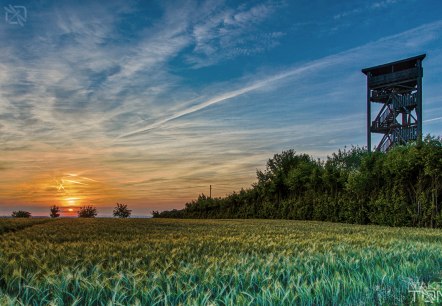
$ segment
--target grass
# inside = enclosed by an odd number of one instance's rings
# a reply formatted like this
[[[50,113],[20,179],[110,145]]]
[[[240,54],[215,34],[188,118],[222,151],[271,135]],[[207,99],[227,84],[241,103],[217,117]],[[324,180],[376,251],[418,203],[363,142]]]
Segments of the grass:
[[[51,221],[51,219],[47,218],[38,219],[28,218],[1,218],[0,216],[0,234],[2,234],[8,232],[13,232],[38,224],[46,223]]]
[[[412,303],[412,296],[408,291],[411,282],[438,282],[442,277],[442,231],[429,229],[396,228],[285,220],[184,220],[158,219],[60,219],[0,235],[0,305],[223,305],[274,305],[289,304],[312,305],[399,305]],[[6,220],[0,219],[0,227]]]

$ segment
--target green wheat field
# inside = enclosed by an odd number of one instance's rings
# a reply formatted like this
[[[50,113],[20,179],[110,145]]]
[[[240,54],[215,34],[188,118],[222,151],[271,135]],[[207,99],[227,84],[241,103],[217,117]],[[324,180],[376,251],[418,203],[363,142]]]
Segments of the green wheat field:
[[[440,283],[442,276],[442,231],[431,229],[397,228],[286,220],[189,220],[157,219],[32,219],[26,220],[0,219],[0,305],[288,305],[425,305],[425,297],[410,294],[410,286],[419,282]]]

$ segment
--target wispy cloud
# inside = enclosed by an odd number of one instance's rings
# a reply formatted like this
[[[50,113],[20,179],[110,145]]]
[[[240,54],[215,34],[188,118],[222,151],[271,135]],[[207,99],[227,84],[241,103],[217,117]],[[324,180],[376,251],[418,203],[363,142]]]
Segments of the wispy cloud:
[[[385,1],[380,1],[372,2],[364,6],[360,7],[360,6],[353,9],[347,10],[345,10],[333,16],[334,19],[337,20],[355,15],[356,15],[360,14],[364,12],[382,9],[385,9],[391,6],[400,2],[400,0],[383,0]]]
[[[250,55],[262,52],[271,48],[277,45],[280,38],[285,35],[283,31],[268,31],[270,32],[257,31],[257,27],[282,6],[271,3],[265,3],[252,6],[248,5],[242,5],[235,9],[222,7],[218,9],[210,11],[200,20],[192,25],[192,36],[194,40],[194,45],[192,54],[185,56],[186,60],[196,68],[212,65],[224,59],[232,58],[241,55]]]

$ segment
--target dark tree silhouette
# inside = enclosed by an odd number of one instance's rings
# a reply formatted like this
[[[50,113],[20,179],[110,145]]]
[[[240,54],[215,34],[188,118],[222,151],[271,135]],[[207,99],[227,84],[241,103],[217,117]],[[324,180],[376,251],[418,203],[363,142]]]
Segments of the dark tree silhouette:
[[[20,211],[13,211],[12,216],[14,218],[29,218],[31,217],[31,213],[26,211],[18,210]]]
[[[97,214],[97,210],[95,207],[91,206],[85,206],[81,208],[80,209],[78,212],[78,217],[83,218],[94,218]]]
[[[129,210],[126,204],[123,204],[117,203],[116,206],[113,211],[113,216],[115,217],[122,218],[126,218],[130,217],[131,213],[132,210]]]
[[[152,217],[155,218],[160,217],[160,215],[159,211],[152,211]]]
[[[50,217],[52,218],[56,218],[60,216],[60,209],[59,207],[54,205],[55,206],[50,207]]]
[[[159,212],[153,212],[153,217],[177,218],[278,218],[386,225],[391,226],[442,227],[442,138],[428,135],[422,141],[392,148],[386,153],[376,152],[368,152],[365,148],[353,147],[335,152],[325,160],[316,160],[305,154],[298,154],[293,150],[284,151],[268,160],[265,170],[257,171],[257,181],[248,189],[232,193],[223,198],[212,198],[201,194],[197,199],[187,203],[184,209]]]

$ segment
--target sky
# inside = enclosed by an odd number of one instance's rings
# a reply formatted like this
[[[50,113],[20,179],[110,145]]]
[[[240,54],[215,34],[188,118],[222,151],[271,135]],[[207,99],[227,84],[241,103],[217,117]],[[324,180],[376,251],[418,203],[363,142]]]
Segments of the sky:
[[[63,216],[73,215],[83,205],[96,205],[100,216],[110,216],[116,203],[126,203],[136,216],[149,215],[154,210],[179,209],[202,193],[207,195],[212,184],[212,196],[224,196],[232,191],[250,187],[256,178],[256,170],[265,168],[266,160],[288,148],[321,159],[345,146],[366,145],[366,80],[360,69],[425,53],[423,88],[423,134],[442,135],[442,2],[437,0],[303,1],[32,1],[0,0],[0,211],[0,215],[9,215],[14,210],[27,210],[36,215],[48,215],[51,204],[61,206]]]

